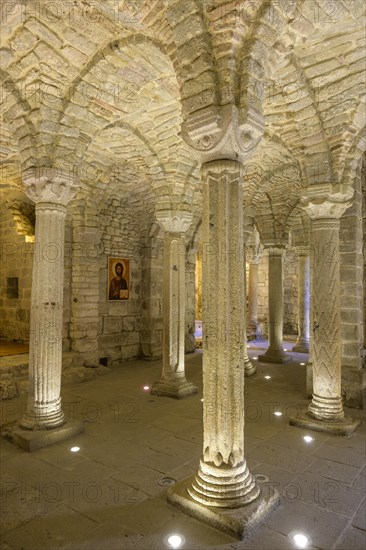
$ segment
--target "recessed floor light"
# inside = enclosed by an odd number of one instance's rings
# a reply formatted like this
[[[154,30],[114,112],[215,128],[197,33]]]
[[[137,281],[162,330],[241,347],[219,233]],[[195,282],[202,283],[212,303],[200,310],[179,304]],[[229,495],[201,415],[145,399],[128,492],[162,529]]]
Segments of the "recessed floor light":
[[[276,411],[275,410],[274,415],[279,417],[282,416],[282,412]]]
[[[312,441],[313,441],[313,437],[307,435],[303,437],[304,441],[308,443]]]
[[[150,386],[146,385],[144,386],[143,387],[144,391],[146,391],[150,390]]]
[[[201,398],[201,402],[204,402],[204,400],[205,399]]]
[[[311,542],[311,538],[300,532],[290,532],[289,537],[298,549],[299,548],[304,549],[308,547]]]
[[[269,379],[271,379],[271,376],[268,375],[263,377],[268,380]]]
[[[258,357],[254,357],[251,359],[258,360]]]
[[[305,363],[303,362],[301,362],[300,365],[305,366]]]
[[[76,446],[72,447],[70,449],[71,452],[75,453],[80,451],[80,447]]]
[[[177,549],[181,547],[184,543],[185,542],[185,538],[181,535],[175,534],[171,535],[168,535],[164,540],[165,544],[170,548]]]

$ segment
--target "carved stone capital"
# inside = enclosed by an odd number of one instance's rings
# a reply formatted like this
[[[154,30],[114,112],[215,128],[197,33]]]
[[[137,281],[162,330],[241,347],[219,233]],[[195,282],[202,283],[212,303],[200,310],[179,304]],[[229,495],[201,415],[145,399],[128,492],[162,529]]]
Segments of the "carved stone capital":
[[[301,205],[307,213],[311,219],[324,218],[333,218],[340,219],[345,211],[352,204],[353,190],[352,185],[338,184],[337,185],[324,183],[318,185],[310,186],[305,190],[301,199]]]
[[[245,121],[240,119],[238,108],[232,104],[223,106],[209,106],[194,112],[182,123],[182,137],[191,147],[200,152],[203,163],[220,158],[244,161],[249,158],[260,141],[264,132],[264,123],[262,114],[252,109],[248,111]]]
[[[36,203],[45,202],[55,204],[60,204],[66,206],[70,200],[74,197],[79,187],[78,183],[72,170],[70,171],[63,171],[57,168],[41,167],[27,169],[22,175],[24,190],[27,196]]]
[[[191,212],[182,210],[182,211],[161,210],[155,213],[157,222],[165,232],[174,233],[186,233],[190,227],[193,219],[193,215]]]

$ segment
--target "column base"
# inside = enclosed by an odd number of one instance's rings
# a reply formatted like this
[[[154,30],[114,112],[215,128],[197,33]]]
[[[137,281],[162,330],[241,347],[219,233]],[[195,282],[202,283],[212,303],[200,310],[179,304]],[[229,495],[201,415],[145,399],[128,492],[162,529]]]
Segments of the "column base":
[[[29,430],[21,428],[19,425],[15,426],[6,436],[12,443],[20,447],[27,452],[31,452],[65,440],[84,431],[84,423],[80,421],[67,422],[60,427],[52,429],[42,430]]]
[[[244,361],[244,371],[245,377],[248,377],[256,373],[256,366],[252,364],[248,357],[246,357]]]
[[[346,418],[339,420],[332,421],[328,420],[320,420],[315,418],[306,412],[301,415],[302,416],[289,418],[289,424],[300,428],[307,428],[316,431],[329,433],[334,435],[347,436],[351,435],[362,421],[360,419]]]
[[[283,350],[275,350],[273,351],[269,348],[263,355],[259,355],[258,357],[258,361],[266,363],[275,363],[282,364],[288,362],[292,360],[292,356],[285,354],[287,353]]]
[[[176,484],[168,490],[167,497],[168,502],[192,517],[224,533],[241,540],[248,536],[269,513],[279,504],[280,500],[278,491],[274,490],[272,494],[268,497],[259,496],[256,500],[246,505],[234,509],[226,508],[213,508],[202,504],[192,499],[189,494],[187,489],[192,487],[195,477],[193,476]]]
[[[309,345],[308,345],[301,343],[296,343],[294,347],[292,347],[292,351],[298,353],[304,353],[308,354],[309,352]]]
[[[198,392],[198,388],[193,383],[186,381],[179,383],[169,382],[167,381],[161,380],[154,383],[150,393],[153,395],[169,397],[177,399],[180,399]]]

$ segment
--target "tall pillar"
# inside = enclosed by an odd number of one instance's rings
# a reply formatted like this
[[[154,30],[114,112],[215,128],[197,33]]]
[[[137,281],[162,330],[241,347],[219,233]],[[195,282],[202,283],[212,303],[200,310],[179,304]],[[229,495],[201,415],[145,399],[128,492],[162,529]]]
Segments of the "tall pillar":
[[[244,245],[244,328],[245,332],[243,340],[244,352],[244,366],[245,376],[250,376],[256,373],[256,366],[252,364],[250,360],[248,355],[247,344],[247,322],[246,299],[247,294],[246,289],[246,248]],[[248,232],[244,231],[244,239],[245,245],[248,238]]]
[[[255,261],[251,259],[249,262],[249,273],[248,296],[248,321],[247,325],[249,334],[256,335],[258,324],[258,283],[258,267],[259,261]]]
[[[342,435],[352,432],[357,425],[357,421],[345,420],[341,394],[341,330],[340,307],[340,267],[339,238],[340,218],[350,203],[342,201],[337,194],[333,199],[308,198],[304,205],[311,219],[312,259],[312,297],[313,339],[312,350],[313,372],[313,397],[307,413],[304,418],[291,419],[290,424],[309,427]]]
[[[161,379],[152,386],[151,394],[179,398],[198,392],[198,388],[186,380],[184,355],[185,351],[185,307],[186,297],[185,274],[185,234],[192,221],[192,213],[185,211],[161,211],[157,213],[157,221],[164,231],[164,269],[163,292],[163,369]]]
[[[13,441],[29,452],[59,441],[83,431],[83,423],[72,420],[67,422],[61,404],[62,333],[65,230],[66,205],[74,194],[76,187],[71,174],[63,174],[54,169],[45,169],[46,173],[38,172],[32,169],[24,175],[23,181],[27,194],[36,204],[35,242],[33,262],[30,320],[29,365],[29,393],[25,413],[10,435]]]
[[[45,429],[58,427],[64,423],[64,414],[62,410],[60,392],[61,385],[62,351],[63,284],[64,268],[64,239],[66,207],[60,204],[44,203],[37,203],[36,207],[35,248],[33,263],[30,326],[29,372],[30,377],[29,394],[26,410],[20,424],[22,428],[33,429]]]
[[[269,346],[266,352],[258,357],[258,361],[273,363],[283,363],[290,360],[291,356],[287,355],[283,347],[283,253],[284,249],[276,246],[269,247],[268,262],[268,304]]]
[[[243,217],[242,164],[231,160],[211,161],[203,165],[204,204],[203,221],[203,384],[204,389],[203,418],[204,433],[203,452],[198,472],[188,490],[193,500],[208,506],[234,508],[250,502],[259,497],[260,491],[248,469],[244,454],[244,371],[242,367],[244,359],[243,337],[245,333],[244,297]]]
[[[305,248],[303,249],[299,248],[298,251],[298,324],[299,334],[298,339],[295,345],[292,349],[292,351],[300,353],[309,353],[309,340],[310,336],[309,332],[310,314],[310,265],[309,250]]]

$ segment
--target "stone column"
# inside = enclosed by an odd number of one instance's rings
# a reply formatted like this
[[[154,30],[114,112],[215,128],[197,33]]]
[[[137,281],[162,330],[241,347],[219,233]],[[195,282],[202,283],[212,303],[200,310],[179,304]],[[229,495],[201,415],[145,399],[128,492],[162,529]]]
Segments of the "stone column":
[[[244,351],[244,364],[245,376],[250,376],[256,373],[256,366],[252,364],[249,358],[247,348],[247,326],[246,297],[247,293],[246,292],[246,248],[244,245],[244,317],[245,315],[244,322],[244,327],[245,333],[243,341]],[[244,236],[244,242],[246,245],[250,233],[245,230],[243,234]]]
[[[184,359],[185,345],[185,305],[186,297],[185,274],[185,234],[192,221],[192,214],[187,211],[159,211],[156,216],[158,222],[164,231],[164,269],[163,292],[163,368],[161,380],[155,383],[152,388],[151,393],[156,395],[180,398],[197,392],[198,388],[186,380]]]
[[[298,339],[295,345],[292,349],[292,351],[302,353],[309,353],[309,340],[310,336],[309,333],[310,311],[310,265],[309,250],[299,248],[298,251],[298,320],[299,334]]]
[[[36,203],[35,248],[33,264],[30,327],[29,373],[30,377],[29,394],[26,411],[20,423],[22,428],[33,429],[46,429],[61,426],[64,422],[64,414],[62,410],[60,393],[61,383],[62,355],[63,280],[64,272],[64,239],[66,208],[63,204]]]
[[[64,260],[66,206],[77,190],[72,173],[64,173],[52,168],[28,170],[23,176],[23,182],[26,193],[36,204],[35,242],[33,262],[30,322],[29,363],[29,394],[25,412],[17,427],[11,433],[12,441],[30,451],[52,444],[83,431],[83,423],[71,419],[67,423],[61,404],[62,336]]]
[[[242,164],[231,160],[211,161],[203,165],[203,281],[203,386],[204,390],[203,417],[204,432],[203,453],[198,472],[188,490],[189,495],[197,502],[208,506],[234,508],[250,502],[257,498],[260,491],[248,469],[244,454],[244,371],[242,367],[244,360],[243,339],[245,335],[245,323],[244,268]]]
[[[259,356],[258,360],[262,362],[275,363],[283,363],[290,360],[291,356],[287,355],[283,347],[283,253],[284,249],[280,247],[272,246],[269,247],[268,262],[268,308],[269,346],[265,354]]]
[[[300,426],[304,426],[339,434],[344,434],[352,432],[358,424],[353,421],[345,421],[341,393],[341,330],[340,307],[340,267],[339,238],[340,218],[349,205],[336,194],[334,198],[326,199],[317,196],[308,198],[305,202],[305,207],[311,219],[311,228],[313,271],[312,275],[313,333],[312,355],[313,365],[313,398],[305,418],[292,419],[290,423]]]
[[[258,323],[257,313],[258,307],[258,267],[259,261],[249,260],[249,273],[248,296],[248,321],[247,325],[249,334],[256,334]]]

